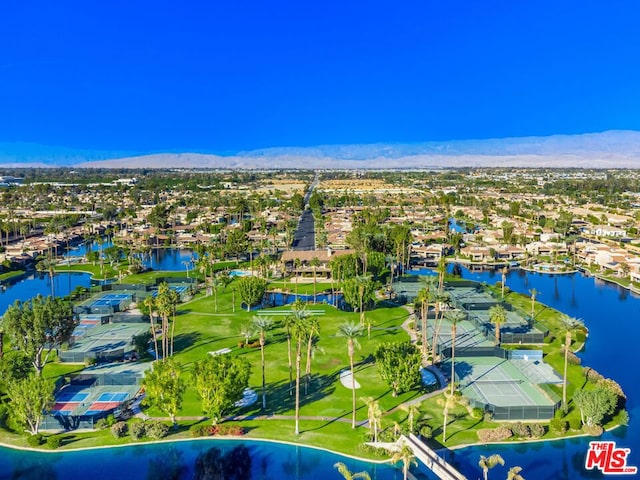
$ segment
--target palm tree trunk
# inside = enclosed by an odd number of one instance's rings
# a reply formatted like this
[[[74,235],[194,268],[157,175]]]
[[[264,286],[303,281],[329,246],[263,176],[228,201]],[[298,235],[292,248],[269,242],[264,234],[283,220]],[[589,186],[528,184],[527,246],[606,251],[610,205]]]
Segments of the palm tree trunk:
[[[296,359],[296,384],[295,407],[295,435],[299,435],[299,431],[300,401],[300,377],[301,355],[301,349],[302,347],[300,338],[297,342]]]
[[[455,376],[455,344],[457,329],[455,323],[452,327],[452,335],[451,368],[451,396],[454,392]]]
[[[356,425],[356,397],[355,387],[354,364],[353,360],[354,352],[354,347],[353,340],[349,340],[349,352],[350,366],[352,385],[352,428],[355,429]]]
[[[309,336],[307,350],[305,384],[305,397],[308,393],[308,389],[310,384],[311,366],[311,361],[313,342],[313,332],[309,331]]]
[[[289,395],[291,396],[293,393],[293,368],[292,364],[291,343],[291,336],[289,330],[287,333],[287,344],[288,356],[289,378]]]
[[[264,344],[265,346],[264,332],[262,332],[260,340],[261,352],[261,358],[262,380],[262,409],[266,411],[266,386],[265,367],[265,363]]]
[[[563,385],[562,406],[563,410],[566,414],[567,410],[567,401],[566,397],[567,383],[568,356],[568,353],[571,340],[571,332],[567,330],[565,338],[564,372],[563,379]]]
[[[428,356],[427,351],[427,310],[428,302],[422,302],[421,321],[422,319],[422,350],[424,359],[426,360]]]

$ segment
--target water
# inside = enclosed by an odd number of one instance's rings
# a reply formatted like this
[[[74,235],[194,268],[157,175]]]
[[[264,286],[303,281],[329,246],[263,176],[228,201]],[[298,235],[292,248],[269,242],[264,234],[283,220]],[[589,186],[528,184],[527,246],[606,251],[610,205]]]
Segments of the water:
[[[558,275],[539,273],[529,273],[519,269],[508,271],[506,283],[511,290],[530,295],[529,290],[534,288],[538,291],[537,300],[574,317],[583,319],[589,330],[589,337],[585,349],[579,353],[583,364],[592,367],[605,376],[612,378],[621,385],[627,396],[627,409],[630,415],[630,425],[604,434],[602,439],[616,441],[618,446],[632,449],[629,459],[629,465],[640,466],[640,383],[634,366],[637,362],[638,339],[640,339],[640,297],[621,287],[578,274]],[[585,437],[566,441],[523,444],[516,446],[477,446],[455,451],[453,455],[454,463],[469,478],[480,478],[478,467],[479,456],[500,453],[505,459],[507,466],[519,465],[523,468],[522,475],[528,479],[552,479],[601,478],[599,474],[586,471],[583,466],[590,438]],[[501,280],[501,273],[493,271],[472,272],[462,267],[463,278],[491,284]],[[507,468],[497,466],[490,471],[490,478],[506,478]]]
[[[39,294],[43,296],[47,296],[51,295],[51,280],[48,274],[38,272],[34,272],[20,277],[14,281],[9,281],[0,291],[0,314],[4,314],[8,306],[14,303],[16,300],[25,301],[34,297]],[[91,282],[89,273],[72,272],[68,273],[57,273],[53,277],[55,296],[64,296],[69,295],[77,286],[89,287]]]
[[[333,465],[337,462],[344,462],[352,472],[368,471],[375,480],[402,480],[402,472],[398,467],[368,463],[311,448],[255,441],[225,440],[201,440],[170,443],[141,445],[124,448],[114,448],[76,452],[34,453],[0,448],[0,479],[49,479],[90,478],[94,480],[111,480],[119,478],[136,479],[239,479],[246,480],[269,479],[296,479],[323,480],[341,477]],[[420,479],[436,478],[423,472],[416,475]]]
[[[194,262],[197,256],[191,249],[162,248],[158,249],[151,249],[148,254],[143,255],[142,262],[145,267],[149,267],[155,270],[170,271],[186,271],[187,265],[191,272],[194,267]],[[65,253],[64,257],[78,258],[79,257],[85,257],[88,251],[100,251],[100,245],[96,242],[89,244],[85,243],[73,248]],[[102,246],[103,250],[113,245],[111,242],[105,242]]]

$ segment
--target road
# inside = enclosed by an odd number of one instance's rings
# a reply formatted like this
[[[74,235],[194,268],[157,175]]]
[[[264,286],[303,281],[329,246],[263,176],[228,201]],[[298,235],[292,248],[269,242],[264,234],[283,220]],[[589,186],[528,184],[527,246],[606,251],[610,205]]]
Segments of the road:
[[[305,204],[305,209],[300,218],[298,224],[294,237],[292,246],[293,250],[315,250],[315,226],[313,214],[308,204],[310,198],[313,191],[319,183],[319,175],[316,171],[315,177],[304,198]]]

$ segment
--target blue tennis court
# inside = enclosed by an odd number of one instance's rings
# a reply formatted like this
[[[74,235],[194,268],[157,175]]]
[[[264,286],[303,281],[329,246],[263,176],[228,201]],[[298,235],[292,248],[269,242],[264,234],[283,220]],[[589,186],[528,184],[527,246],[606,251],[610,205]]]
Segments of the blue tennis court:
[[[175,291],[179,294],[182,294],[188,291],[189,287],[190,286],[184,285],[174,285],[169,288]],[[157,291],[153,291],[151,295],[155,298],[158,294],[158,292]]]
[[[63,391],[56,396],[56,402],[61,403],[78,402],[82,402],[88,397],[89,393],[69,392],[65,392]]]
[[[89,305],[91,307],[111,307],[120,305],[124,301],[131,299],[131,295],[127,294],[107,294],[97,299],[92,301]]]
[[[121,402],[127,399],[128,396],[127,393],[119,392],[114,393],[112,392],[103,392],[97,400],[97,402]]]

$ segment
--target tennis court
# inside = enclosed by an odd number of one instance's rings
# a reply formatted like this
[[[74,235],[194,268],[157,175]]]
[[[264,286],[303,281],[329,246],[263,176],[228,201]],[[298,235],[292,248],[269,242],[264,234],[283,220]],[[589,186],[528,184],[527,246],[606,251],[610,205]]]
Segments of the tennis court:
[[[458,308],[463,308],[467,310],[487,310],[498,303],[492,296],[476,287],[462,286],[448,286],[445,290],[450,296],[452,304]]]
[[[92,416],[102,414],[113,410],[119,407],[124,402],[133,398],[140,388],[138,385],[103,386],[90,385],[68,385],[58,392],[55,396],[55,402],[50,411],[53,416]]]
[[[548,396],[534,385],[511,361],[495,357],[458,357],[455,364],[456,380],[459,382],[462,394],[483,404],[499,407],[548,407],[556,404]]]
[[[60,350],[59,355],[60,361],[67,362],[83,363],[88,359],[94,358],[100,361],[109,361],[120,360],[127,354],[133,351],[132,338],[147,331],[149,327],[142,323],[119,323],[113,324],[97,325],[89,329],[83,329],[79,327],[74,330],[73,345],[66,350]]]
[[[170,289],[175,291],[180,295],[182,295],[188,291],[190,287],[190,285],[170,285]],[[156,290],[151,293],[151,294],[154,298],[158,295],[158,291]]]
[[[119,306],[126,301],[132,299],[132,295],[128,294],[118,294],[110,293],[102,296],[96,299],[91,300],[88,304],[89,308],[98,307],[112,307]]]

